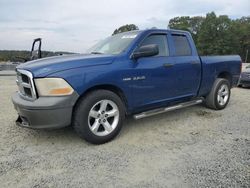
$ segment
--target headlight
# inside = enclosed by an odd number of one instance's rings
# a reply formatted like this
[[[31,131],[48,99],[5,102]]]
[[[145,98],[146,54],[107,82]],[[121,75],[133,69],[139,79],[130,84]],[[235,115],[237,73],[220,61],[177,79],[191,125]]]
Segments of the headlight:
[[[35,83],[39,96],[61,96],[70,95],[72,94],[74,90],[73,89],[64,79],[60,78],[37,78],[39,79],[35,79]]]

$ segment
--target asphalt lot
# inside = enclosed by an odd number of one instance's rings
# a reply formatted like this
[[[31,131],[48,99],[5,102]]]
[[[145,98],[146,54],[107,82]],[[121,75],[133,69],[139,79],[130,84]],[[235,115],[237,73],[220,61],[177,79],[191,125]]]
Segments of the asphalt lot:
[[[14,122],[17,116],[10,99],[12,94],[16,89],[15,76],[0,76],[0,177],[1,187],[121,187],[246,187],[250,187],[250,89],[236,88],[232,90],[231,100],[227,108],[221,111],[213,111],[201,106],[195,106],[140,120],[127,119],[120,135],[112,142],[97,146],[91,145],[82,140],[76,135],[71,127],[58,130],[31,130],[17,127]]]

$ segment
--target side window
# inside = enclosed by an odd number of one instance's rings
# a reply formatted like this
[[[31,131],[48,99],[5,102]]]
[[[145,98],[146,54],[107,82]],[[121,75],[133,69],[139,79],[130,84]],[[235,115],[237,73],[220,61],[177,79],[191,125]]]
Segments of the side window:
[[[177,35],[173,34],[172,37],[174,41],[174,47],[175,45],[176,54],[174,55],[181,56],[190,56],[192,53],[191,48],[189,44],[189,42],[186,36],[184,35]]]
[[[163,34],[159,35],[151,35],[149,36],[145,39],[144,40],[141,44],[140,46],[154,44],[158,45],[159,49],[159,54],[156,56],[169,56],[169,51],[167,41],[167,36]]]

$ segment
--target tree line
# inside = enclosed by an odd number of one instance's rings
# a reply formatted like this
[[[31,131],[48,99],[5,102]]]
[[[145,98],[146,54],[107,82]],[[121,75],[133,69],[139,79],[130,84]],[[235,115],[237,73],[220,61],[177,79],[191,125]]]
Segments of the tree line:
[[[214,12],[210,12],[204,17],[199,16],[191,17],[187,16],[179,17],[172,18],[169,22],[168,27],[172,29],[180,29],[188,31],[191,33],[196,44],[198,51],[200,55],[217,55],[236,54],[240,55],[243,61],[250,60],[250,51],[247,55],[247,53],[250,49],[250,16],[244,17],[237,19],[230,19],[227,15],[223,15],[217,16]]]
[[[24,62],[29,60],[31,56],[31,52],[30,51],[20,50],[22,51],[14,50],[0,50],[0,63],[1,61],[6,62],[6,61],[15,62]],[[56,56],[64,54],[73,54],[70,52],[58,52],[46,51],[42,51],[42,57],[47,57]]]
[[[197,49],[200,55],[225,55],[236,54],[240,55],[243,61],[250,61],[250,16],[242,17],[238,19],[232,19],[225,15],[220,15],[218,16],[213,12],[205,14],[207,16],[196,16],[192,17],[188,16],[175,17],[170,20],[167,26],[171,29],[178,29],[185,30],[190,32],[196,44]],[[30,52],[26,51],[0,50],[0,61],[20,61],[22,58],[27,60],[30,56]],[[140,28],[134,24],[126,24],[116,29],[112,34],[113,35],[124,32],[133,30],[137,30]],[[43,57],[58,55],[63,52],[55,52],[43,51],[42,53]]]
[[[191,33],[196,45],[198,51],[200,55],[225,55],[236,54],[240,55],[243,61],[250,60],[250,16],[244,17],[237,19],[230,19],[227,15],[223,15],[217,16],[214,12],[210,12],[204,17],[200,16],[196,16],[192,17],[188,16],[175,17],[169,20],[168,28],[173,29],[177,29],[189,31]],[[113,35],[119,33],[139,29],[137,25],[131,24],[122,26],[114,31]]]

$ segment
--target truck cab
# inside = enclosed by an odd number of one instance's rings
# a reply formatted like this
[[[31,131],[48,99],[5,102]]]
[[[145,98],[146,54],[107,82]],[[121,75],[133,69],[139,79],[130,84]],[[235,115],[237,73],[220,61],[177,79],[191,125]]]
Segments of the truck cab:
[[[191,36],[188,32],[176,31],[171,30],[167,31],[150,31],[144,33],[140,40],[136,42],[139,48],[146,45],[155,44],[158,46],[159,52],[157,55],[135,59],[131,59],[129,63],[132,67],[133,77],[137,77],[140,79],[133,81],[133,97],[135,98],[134,105],[135,108],[150,108],[151,106],[166,105],[178,101],[187,100],[198,95],[198,93],[201,81],[201,63],[195,47]]]

